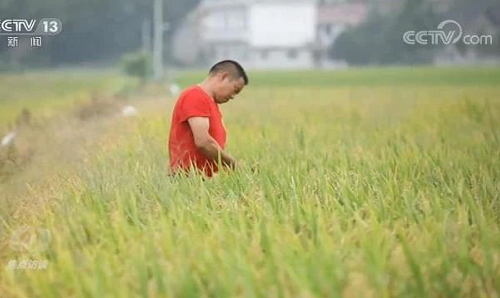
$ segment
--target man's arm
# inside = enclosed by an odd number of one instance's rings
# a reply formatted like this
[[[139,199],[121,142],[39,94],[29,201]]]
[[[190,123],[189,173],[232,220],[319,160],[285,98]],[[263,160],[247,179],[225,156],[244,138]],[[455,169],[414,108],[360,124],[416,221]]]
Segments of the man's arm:
[[[226,153],[209,133],[209,118],[205,117],[190,117],[188,121],[193,134],[195,144],[202,154],[206,156],[209,159],[218,162],[220,154],[221,163],[226,166],[230,168],[235,168],[236,162],[230,155]]]

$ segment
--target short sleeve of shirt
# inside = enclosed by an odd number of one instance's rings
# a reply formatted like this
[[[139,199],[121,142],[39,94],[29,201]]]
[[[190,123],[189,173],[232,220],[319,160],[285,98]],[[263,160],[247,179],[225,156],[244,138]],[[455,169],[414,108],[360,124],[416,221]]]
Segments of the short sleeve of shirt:
[[[194,90],[186,94],[179,111],[180,122],[183,122],[192,117],[210,117],[211,115],[210,103],[207,100],[204,95]]]

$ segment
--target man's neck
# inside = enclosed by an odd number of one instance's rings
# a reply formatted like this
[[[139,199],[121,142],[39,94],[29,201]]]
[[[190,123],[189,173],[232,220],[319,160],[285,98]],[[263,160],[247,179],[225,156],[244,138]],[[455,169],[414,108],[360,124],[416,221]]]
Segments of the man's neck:
[[[214,98],[214,94],[213,90],[212,85],[209,81],[205,80],[204,81],[198,84],[198,86],[210,96],[211,99],[215,101]]]

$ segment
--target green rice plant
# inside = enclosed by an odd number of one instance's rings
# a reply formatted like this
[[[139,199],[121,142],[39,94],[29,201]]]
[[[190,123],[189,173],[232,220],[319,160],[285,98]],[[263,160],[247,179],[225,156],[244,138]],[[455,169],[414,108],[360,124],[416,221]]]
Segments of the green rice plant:
[[[498,208],[500,201],[500,149],[495,138],[500,122],[499,87],[491,82],[489,75],[498,76],[498,71],[490,69],[468,69],[446,70],[418,69],[373,69],[331,73],[326,72],[254,73],[252,84],[234,101],[221,107],[228,130],[228,151],[245,162],[239,170],[222,173],[210,180],[198,175],[172,177],[168,175],[167,145],[169,117],[174,102],[161,102],[161,107],[126,122],[130,129],[119,135],[111,131],[100,147],[96,148],[87,164],[69,177],[53,182],[51,200],[44,203],[39,212],[21,223],[49,230],[51,238],[45,250],[28,253],[5,249],[0,256],[1,264],[25,258],[48,260],[48,269],[39,271],[6,269],[0,271],[0,293],[6,297],[240,297],[497,297],[500,292],[500,236]],[[21,222],[5,216],[2,226],[6,236]],[[195,84],[193,73],[178,80]],[[394,83],[387,82],[384,76],[395,79]],[[289,78],[302,78],[299,83]]]

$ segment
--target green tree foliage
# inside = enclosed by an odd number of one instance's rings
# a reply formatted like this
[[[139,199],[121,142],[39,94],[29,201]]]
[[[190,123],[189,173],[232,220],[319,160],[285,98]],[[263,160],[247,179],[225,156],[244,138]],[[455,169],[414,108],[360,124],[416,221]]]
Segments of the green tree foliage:
[[[342,33],[337,40],[329,50],[330,58],[346,60],[350,64],[354,65],[375,64],[395,64],[399,63],[412,64],[417,64],[430,62],[434,52],[438,47],[436,46],[428,46],[408,45],[404,43],[402,37],[404,33],[409,30],[432,30],[439,22],[441,16],[433,10],[431,5],[422,0],[412,0],[406,2],[401,12],[393,15],[379,14],[374,12],[367,21],[359,26],[349,29]]]
[[[143,21],[153,19],[153,0],[14,0],[1,0],[0,5],[0,19],[11,18],[33,18],[37,19],[52,17],[61,19],[63,24],[63,30],[58,36],[44,38],[43,45],[41,49],[27,51],[18,57],[21,63],[32,65],[33,58],[50,65],[69,64],[94,62],[109,63],[114,63],[125,53],[136,51],[141,47],[141,28]],[[165,33],[167,43],[172,33],[186,14],[196,6],[200,0],[164,0],[164,11],[165,21],[171,25],[171,30]],[[0,38],[0,59],[7,60],[11,59],[12,53],[7,53],[8,49],[4,46],[5,39]]]
[[[150,54],[146,52],[139,52],[135,53],[132,53],[124,55],[121,60],[121,66],[124,72],[128,75],[139,78],[144,82],[151,76],[152,72],[152,59]]]

